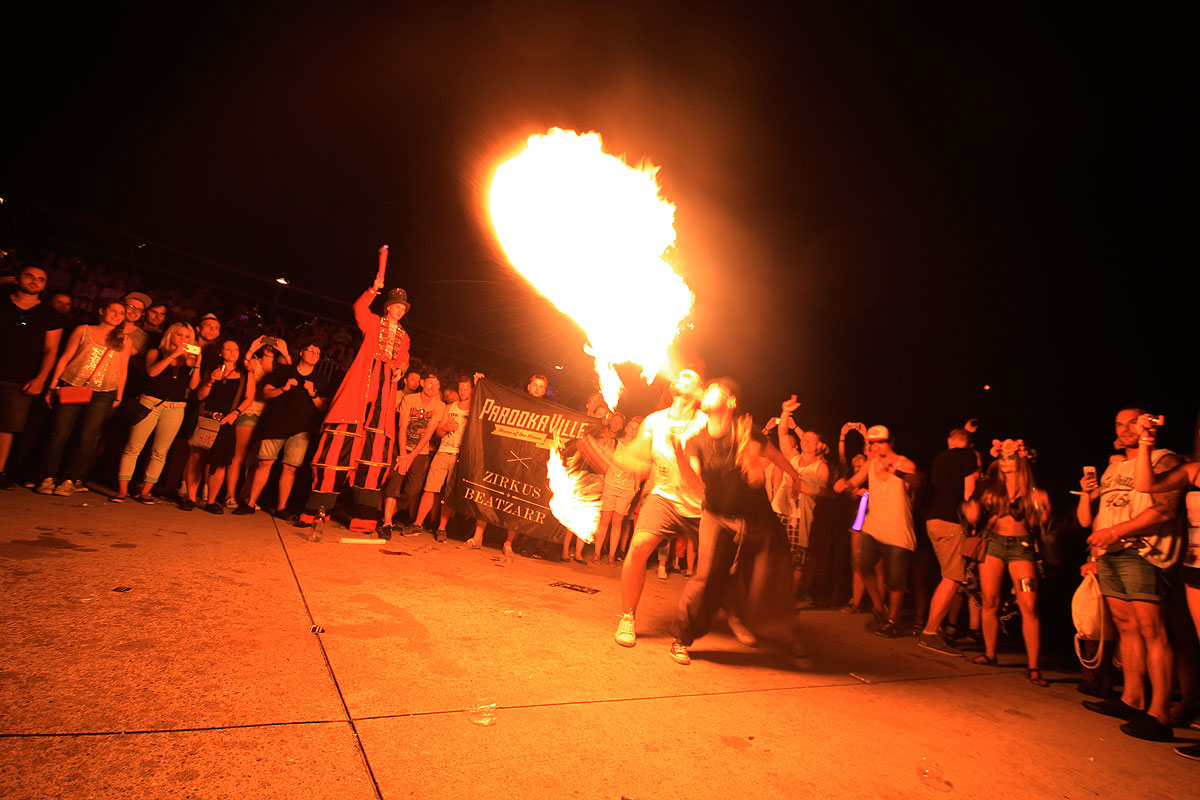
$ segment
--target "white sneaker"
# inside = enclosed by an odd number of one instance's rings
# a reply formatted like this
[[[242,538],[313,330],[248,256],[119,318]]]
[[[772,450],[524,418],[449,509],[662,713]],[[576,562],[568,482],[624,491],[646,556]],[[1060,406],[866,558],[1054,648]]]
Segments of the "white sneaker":
[[[658,566],[658,570],[657,575],[660,580],[668,580],[668,573],[665,564],[660,563]]]
[[[70,480],[65,480],[52,491],[55,496],[71,496],[75,491],[74,483]]]
[[[630,612],[622,614],[615,635],[615,640],[617,644],[627,647],[632,647],[636,644],[636,640],[634,614]]]
[[[56,488],[53,478],[47,477],[42,480],[37,486],[34,491],[39,494],[46,495],[50,495],[55,492]]]

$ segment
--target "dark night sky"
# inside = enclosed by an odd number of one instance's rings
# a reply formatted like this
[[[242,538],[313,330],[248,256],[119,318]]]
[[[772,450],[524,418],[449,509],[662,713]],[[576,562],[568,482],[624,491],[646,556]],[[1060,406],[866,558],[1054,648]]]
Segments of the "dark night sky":
[[[487,169],[531,135],[555,126],[601,132],[608,150],[658,164],[665,195],[678,205],[676,262],[697,295],[694,344],[711,372],[739,377],[759,418],[791,391],[805,403],[797,418],[832,437],[844,419],[889,423],[900,450],[924,460],[939,447],[949,426],[981,416],[986,436],[1022,435],[1043,452],[1042,482],[1064,485],[1107,454],[1114,406],[1132,397],[1168,414],[1173,445],[1188,450],[1197,407],[1191,360],[1180,360],[1163,341],[1194,310],[1178,282],[1196,269],[1183,246],[1182,159],[1186,100],[1183,25],[1139,10],[962,9],[810,10],[696,2],[591,4],[576,13],[562,3],[388,4],[348,11],[326,4],[181,9],[170,4],[118,12],[99,4],[79,16],[13,20],[5,25],[4,145],[0,189],[10,209],[28,201],[112,226],[347,300],[369,285],[377,245],[391,244],[389,282],[409,289],[415,322],[542,362],[578,364],[580,335],[506,267],[480,220]],[[610,287],[603,299],[620,315],[623,287]]]

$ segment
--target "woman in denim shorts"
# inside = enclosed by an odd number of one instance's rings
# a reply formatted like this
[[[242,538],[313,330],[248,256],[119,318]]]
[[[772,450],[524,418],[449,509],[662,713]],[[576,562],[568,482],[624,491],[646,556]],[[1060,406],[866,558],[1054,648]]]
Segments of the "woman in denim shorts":
[[[979,577],[982,596],[982,628],[985,644],[985,653],[973,659],[972,664],[995,665],[999,627],[1000,593],[1006,569],[1013,582],[1022,621],[1022,632],[1028,656],[1027,678],[1036,686],[1048,686],[1038,667],[1040,644],[1040,623],[1037,607],[1037,535],[1049,518],[1050,505],[1047,493],[1035,486],[1028,453],[1022,440],[1007,439],[1003,442],[994,439],[991,453],[995,459],[989,467],[984,484],[978,494],[964,506],[964,516],[987,537],[986,557],[979,563]]]

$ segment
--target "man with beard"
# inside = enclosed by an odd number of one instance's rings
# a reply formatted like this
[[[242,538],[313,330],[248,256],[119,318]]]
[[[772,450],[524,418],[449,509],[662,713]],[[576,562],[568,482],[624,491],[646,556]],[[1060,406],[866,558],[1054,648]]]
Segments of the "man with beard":
[[[0,488],[9,488],[13,484],[4,472],[15,435],[24,431],[33,397],[42,395],[56,358],[62,333],[63,319],[49,304],[42,303],[40,296],[46,285],[47,273],[39,267],[27,266],[19,272],[15,286],[0,302]]]
[[[701,492],[683,482],[673,442],[683,446],[704,427],[707,417],[699,411],[701,377],[695,370],[684,369],[671,387],[672,402],[670,406],[647,416],[634,443],[625,455],[620,467],[641,476],[649,472],[647,493],[634,525],[634,530],[622,568],[621,616],[614,639],[620,646],[633,647],[636,643],[635,614],[644,587],[647,559],[667,536],[684,535],[697,542],[699,531]]]

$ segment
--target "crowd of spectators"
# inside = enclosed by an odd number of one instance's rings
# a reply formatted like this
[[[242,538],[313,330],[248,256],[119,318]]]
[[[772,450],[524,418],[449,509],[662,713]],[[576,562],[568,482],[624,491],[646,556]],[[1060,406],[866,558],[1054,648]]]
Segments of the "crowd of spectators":
[[[1200,613],[1200,508],[1196,464],[1155,446],[1156,421],[1138,407],[1116,410],[1114,454],[1104,469],[1084,469],[1074,515],[1055,514],[1049,495],[1036,485],[1033,450],[1017,437],[977,447],[978,428],[973,419],[947,432],[946,448],[925,466],[903,457],[888,426],[848,422],[840,429],[835,456],[821,435],[796,424],[794,396],[756,434],[758,445],[779,456],[760,479],[764,503],[786,531],[794,596],[800,602],[868,616],[867,626],[880,637],[912,636],[920,649],[995,666],[1005,634],[1025,647],[1028,680],[1046,687],[1041,661],[1044,617],[1061,638],[1063,612],[1080,573],[1095,572],[1119,634],[1119,648],[1086,673],[1079,691],[1096,696],[1089,709],[1123,719],[1123,732],[1146,739],[1169,740],[1171,727],[1196,720],[1200,704],[1195,645]],[[62,496],[90,490],[89,481],[113,488],[110,502],[176,503],[182,511],[252,514],[262,505],[299,525],[312,455],[310,443],[360,337],[350,327],[319,323],[290,328],[281,316],[264,322],[255,307],[203,290],[144,286],[131,275],[49,255],[23,262],[10,253],[4,264],[4,295],[0,302],[0,486]],[[385,483],[376,533],[380,536],[458,533],[463,548],[482,548],[487,525],[460,519],[440,499],[448,494],[478,372],[412,363],[401,379],[398,424],[404,462]],[[586,564],[646,561],[650,551],[631,547],[646,477],[626,457],[642,430],[641,417],[627,419],[594,394],[584,410],[596,420],[571,457],[602,500],[597,530],[548,549],[504,531],[502,551]],[[692,577],[697,557],[695,536],[656,538],[658,578],[668,581],[672,568]],[[533,397],[544,397],[550,380],[535,373],[525,388]],[[1167,617],[1172,604],[1187,612]]]

